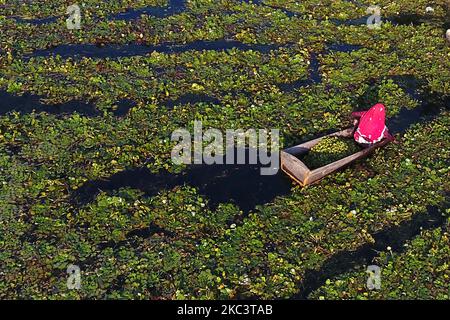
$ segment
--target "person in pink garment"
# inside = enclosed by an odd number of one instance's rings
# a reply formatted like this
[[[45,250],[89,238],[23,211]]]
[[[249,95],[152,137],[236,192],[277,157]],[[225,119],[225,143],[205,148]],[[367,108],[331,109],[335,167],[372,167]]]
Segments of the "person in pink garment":
[[[355,118],[355,126],[357,125],[356,129],[354,133],[354,138],[356,142],[363,146],[369,146],[374,144],[380,141],[385,138],[393,142],[395,139],[389,132],[387,127],[385,123],[385,107],[382,103],[377,103],[367,111],[355,112],[352,113],[352,117]]]

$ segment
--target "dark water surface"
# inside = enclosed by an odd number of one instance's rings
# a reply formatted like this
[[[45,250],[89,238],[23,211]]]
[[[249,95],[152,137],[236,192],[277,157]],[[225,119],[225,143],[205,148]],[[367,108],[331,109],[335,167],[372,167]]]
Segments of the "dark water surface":
[[[39,113],[42,112],[54,115],[68,115],[76,113],[83,116],[92,117],[101,116],[102,114],[95,106],[95,104],[75,100],[63,103],[53,104],[46,104],[41,101],[44,97],[27,93],[21,95],[21,96],[9,93],[3,90],[4,91],[0,91],[0,116],[14,111],[23,114],[29,114],[33,112]],[[115,103],[117,109],[112,111],[115,116],[123,116],[127,114],[129,110],[137,104],[133,101],[128,99],[121,99]]]
[[[14,95],[5,91],[0,91],[0,116],[13,111],[19,112],[24,114],[31,113],[34,111],[39,112],[45,112],[51,114],[71,114],[75,112],[81,115],[88,116],[97,116],[101,114],[95,109],[94,105],[85,103],[80,101],[72,101],[60,104],[45,104],[41,101],[42,97],[26,93],[21,96]]]
[[[319,270],[310,270],[306,272],[304,279],[300,285],[298,294],[292,297],[292,299],[307,299],[310,294],[324,285],[327,279],[331,279],[347,272],[354,271],[356,267],[364,267],[373,264],[379,252],[385,251],[388,246],[392,247],[392,252],[397,255],[403,253],[407,248],[403,245],[420,234],[422,230],[428,230],[441,227],[445,224],[446,220],[437,207],[429,206],[427,209],[427,213],[415,215],[412,220],[401,223],[399,226],[393,226],[373,234],[375,244],[366,244],[354,251],[347,251],[341,252],[333,256],[324,263]],[[448,201],[446,205],[448,208]]]
[[[165,107],[172,108],[179,105],[185,105],[189,104],[193,105],[199,103],[206,103],[219,105],[221,103],[220,100],[214,97],[202,94],[194,94],[191,93],[183,95],[182,96],[175,100],[170,100],[164,103]]]
[[[201,165],[192,165],[185,171],[179,174],[174,174],[166,172],[154,173],[145,168],[132,169],[117,173],[105,180],[90,181],[74,193],[73,199],[81,204],[86,204],[92,201],[96,195],[101,190],[106,192],[128,187],[141,190],[148,196],[153,196],[162,190],[170,190],[177,186],[187,185],[198,188],[199,194],[205,196],[211,208],[215,208],[219,203],[235,203],[245,214],[259,205],[269,203],[278,196],[289,194],[292,186],[291,181],[280,172],[275,175],[265,176],[260,174],[260,169],[264,166],[257,164],[253,165],[249,164],[238,165],[234,164],[217,164],[209,165],[203,164]]]
[[[84,57],[91,58],[114,58],[140,56],[148,54],[155,51],[157,52],[170,54],[175,53],[181,53],[189,51],[196,51],[207,50],[222,51],[231,49],[248,50],[257,51],[263,53],[267,53],[280,47],[279,45],[269,44],[246,44],[239,41],[231,40],[217,40],[215,41],[196,41],[185,44],[165,44],[149,46],[145,45],[137,44],[113,45],[99,46],[91,44],[70,44],[57,46],[53,48],[37,50],[24,58],[27,59],[34,57],[42,57],[59,56],[64,59],[71,58],[80,58]]]
[[[26,23],[38,26],[41,25],[52,23],[57,21],[59,17],[55,16],[51,16],[53,17],[40,18],[36,19],[24,19],[19,17],[15,17],[12,19],[15,19],[17,23],[22,23],[26,24]]]
[[[164,18],[169,16],[178,14],[186,11],[186,0],[169,0],[168,6],[164,6],[160,7],[156,6],[151,6],[135,9],[130,8],[124,12],[117,13],[109,16],[109,20],[123,20],[128,21],[133,20],[138,18],[142,15],[147,15],[152,16],[158,18]],[[28,23],[34,25],[42,25],[52,23],[56,21],[61,17],[68,18],[68,14],[63,16],[53,16],[44,18],[36,19],[25,19],[18,17],[11,17],[19,23]]]

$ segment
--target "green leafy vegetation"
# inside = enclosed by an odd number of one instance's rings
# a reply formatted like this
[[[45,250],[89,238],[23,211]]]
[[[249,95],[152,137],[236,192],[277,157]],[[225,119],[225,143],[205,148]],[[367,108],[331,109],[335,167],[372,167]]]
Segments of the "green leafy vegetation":
[[[407,299],[433,299],[448,300],[450,287],[449,283],[450,273],[448,261],[450,244],[449,239],[448,221],[443,228],[424,231],[410,242],[405,244],[406,252],[398,254],[388,250],[381,252],[374,262],[382,268],[380,279],[382,284],[380,290],[368,290],[365,285],[368,277],[364,270],[358,270],[350,272],[331,280],[327,280],[325,285],[312,294],[309,298],[320,299]]]
[[[450,47],[445,38],[446,1],[434,1],[434,13],[425,15],[426,1],[380,1],[382,17],[386,17],[380,29],[369,30],[366,25],[337,23],[366,16],[366,7],[349,1],[273,1],[191,0],[182,2],[184,8],[160,15],[138,14],[131,19],[120,19],[115,15],[149,7],[167,9],[168,1],[84,1],[81,30],[66,30],[65,1],[47,1],[37,4],[0,1],[0,298],[64,299],[127,298],[142,299],[287,298],[302,296],[309,272],[322,272],[328,261],[368,245],[375,246],[378,233],[427,215],[430,205],[447,215],[450,169],[450,111]],[[288,191],[245,212],[240,202],[261,196],[249,188],[241,198],[216,201],[192,185],[192,181],[219,183],[202,171],[196,177],[189,166],[174,165],[169,156],[174,145],[170,138],[173,131],[182,127],[192,131],[194,121],[202,121],[205,128],[229,129],[280,128],[282,148],[351,126],[350,112],[367,109],[378,101],[387,106],[389,129],[397,129],[398,142],[377,150],[370,156],[306,189],[292,184],[281,172],[267,183],[267,191],[283,183]],[[366,291],[365,264],[320,284],[309,298],[431,298],[448,299],[448,224],[410,238],[405,252],[382,252],[376,261],[383,269],[382,291]],[[81,267],[82,290],[67,289],[67,268],[71,263]],[[114,51],[127,45],[157,49],[124,56]],[[82,45],[90,45],[109,54],[105,57],[86,57]],[[389,18],[414,14],[423,16],[418,23],[402,23]],[[327,149],[346,153],[349,146],[335,140]],[[80,107],[86,103],[97,112],[92,116],[83,115]],[[247,45],[243,48],[222,48],[224,41]],[[178,48],[191,44],[188,50],[163,50],[167,43]],[[57,18],[41,24],[22,20],[52,18]],[[210,49],[196,49],[195,42],[212,44]],[[58,112],[69,103],[75,103],[74,111]],[[65,57],[51,54],[57,49],[66,50]],[[53,113],[41,109],[44,105],[55,109]],[[183,183],[168,183],[187,176]],[[400,115],[400,125],[394,121]]]

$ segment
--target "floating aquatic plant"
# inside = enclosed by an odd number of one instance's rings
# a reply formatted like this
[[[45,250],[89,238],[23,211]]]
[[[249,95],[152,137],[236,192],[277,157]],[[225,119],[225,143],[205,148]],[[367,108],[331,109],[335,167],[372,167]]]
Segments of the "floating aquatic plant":
[[[413,298],[445,298],[446,261],[449,261],[445,230],[428,231],[407,243],[413,249],[400,253],[393,242],[378,248],[378,234],[421,219],[431,205],[446,211],[446,192],[449,193],[449,108],[450,47],[443,36],[447,27],[445,1],[436,1],[428,15],[427,1],[381,0],[383,25],[377,30],[368,30],[365,24],[341,23],[347,19],[360,19],[366,15],[366,1],[186,1],[182,11],[169,10],[159,18],[142,10],[146,5],[165,10],[168,1],[85,1],[82,30],[66,30],[65,1],[9,2],[0,8],[0,298],[94,299],[94,298],[174,299],[291,298],[301,296],[315,271],[319,280],[329,273],[328,267],[367,245],[385,251],[376,262],[385,267],[388,285],[379,294],[362,290],[368,275],[350,270],[338,279],[316,284],[321,287],[311,298],[403,298],[402,283]],[[386,102],[389,120],[409,109],[414,117],[399,120],[398,144],[391,144],[347,169],[326,178],[320,184],[301,189],[281,174],[266,180],[255,179],[249,185],[255,185],[236,196],[238,188],[249,184],[232,182],[230,172],[244,181],[248,167],[216,168],[215,174],[205,174],[204,167],[194,175],[193,168],[172,164],[170,133],[179,128],[190,128],[195,120],[201,120],[208,126],[224,130],[231,128],[280,128],[282,148],[350,125],[349,113],[369,108],[371,103]],[[67,265],[78,264],[82,271],[82,290],[67,290]],[[336,140],[329,147],[333,152],[349,149]],[[95,107],[95,114],[85,114],[81,109],[85,105]],[[389,239],[402,240],[403,233],[388,233]],[[49,110],[54,105],[72,106],[69,109]],[[89,57],[89,52],[107,52],[103,55]],[[420,16],[418,23],[411,23],[410,17]],[[29,19],[50,19],[37,24]],[[418,229],[429,222],[417,223]],[[428,116],[423,123],[421,112]]]
[[[323,139],[311,149],[303,159],[304,161],[310,169],[318,168],[343,158],[361,150],[352,139],[341,138],[337,137],[328,137]]]

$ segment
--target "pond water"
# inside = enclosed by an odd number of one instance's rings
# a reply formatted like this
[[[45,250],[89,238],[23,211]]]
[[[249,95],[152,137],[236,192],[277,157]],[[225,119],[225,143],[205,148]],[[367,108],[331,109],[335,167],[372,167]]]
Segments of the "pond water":
[[[72,101],[60,104],[46,104],[41,101],[43,97],[26,93],[21,96],[14,95],[5,91],[0,91],[0,116],[13,111],[19,112],[24,114],[34,112],[32,111],[41,112],[45,112],[51,114],[70,114],[76,112],[81,115],[88,116],[96,116],[100,115],[99,111],[95,109],[94,105],[85,103],[80,101]]]
[[[338,52],[342,52],[346,53],[356,51],[361,49],[364,48],[363,46],[359,45],[355,45],[343,43],[332,43],[334,44],[329,44],[327,47],[327,52],[331,52],[333,51]]]
[[[218,204],[230,202],[238,206],[245,214],[259,205],[268,203],[278,196],[289,194],[292,186],[291,181],[280,171],[277,175],[265,176],[260,174],[261,165],[252,165],[248,164],[240,165],[215,164],[210,165],[190,165],[186,171],[179,174],[173,174],[165,172],[155,174],[144,168],[139,168],[123,171],[115,174],[106,180],[90,181],[73,194],[73,199],[83,204],[91,202],[99,190],[106,191],[118,190],[119,188],[128,187],[141,190],[148,196],[153,196],[162,190],[170,190],[177,186],[187,185],[198,188],[199,193],[208,199],[210,208],[215,208]],[[248,148],[246,154],[248,160]]]
[[[180,174],[161,173],[153,174],[149,170],[137,168],[118,173],[103,181],[91,181],[81,188],[74,197],[85,203],[89,202],[99,189],[106,191],[116,190],[122,187],[130,187],[142,190],[149,196],[155,195],[162,189],[171,189],[176,186],[186,184],[198,188],[199,193],[207,197],[212,207],[216,206],[220,203],[232,202],[245,212],[252,210],[258,205],[269,203],[277,196],[289,194],[291,189],[291,181],[280,172],[273,176],[260,176],[260,165],[196,165],[190,167],[184,172]],[[276,45],[250,45],[237,41],[220,40],[216,41],[198,41],[182,45],[172,44],[166,44],[154,46],[147,46],[135,44],[123,45],[112,45],[101,47],[93,45],[64,45],[49,49],[34,52],[30,57],[42,57],[59,55],[63,58],[76,57],[107,58],[113,58],[143,55],[155,51],[166,53],[178,53],[194,50],[225,50],[234,48],[244,50],[253,50],[265,53],[280,47]],[[75,112],[88,116],[96,116],[100,115],[93,105],[79,102],[71,102],[55,105],[44,105],[38,96],[24,95],[19,97],[3,92],[0,95],[0,115],[13,110],[27,113],[33,110],[46,112],[54,114],[63,114]],[[434,115],[426,103],[419,107],[411,110],[402,109],[399,115],[389,120],[388,125],[392,133],[404,132],[411,124],[422,121],[429,115]],[[302,86],[320,83],[322,79],[319,69],[318,53],[312,53],[310,62],[308,79],[286,84],[280,86],[282,90],[291,91]],[[202,95],[187,94],[175,100],[166,102],[166,106],[170,108],[177,105],[202,102],[219,104],[221,102],[213,97]],[[342,43],[334,43],[326,46],[324,54],[331,52],[350,52],[361,49],[361,46]],[[125,100],[118,103],[119,108],[115,115],[124,115],[134,104]],[[417,85],[413,81],[407,86],[411,95],[415,94]]]
[[[70,45],[63,45],[48,49],[36,51],[30,55],[25,57],[25,59],[54,56],[59,56],[64,59],[71,58],[80,58],[84,57],[93,58],[115,58],[137,56],[144,55],[154,51],[165,53],[179,53],[194,50],[209,50],[220,51],[232,49],[260,51],[262,53],[268,53],[283,46],[275,45],[255,44],[246,44],[238,41],[230,40],[219,40],[215,41],[197,41],[182,45],[174,44],[166,44],[154,46],[148,46],[136,44],[118,45],[98,46],[90,44]],[[94,116],[99,114],[92,105],[81,105],[77,102],[71,102],[64,104],[51,106],[45,105],[40,101],[41,97],[26,95],[19,97],[12,95],[8,95],[3,91],[4,99],[2,106],[2,114],[14,110],[26,113],[30,113],[33,109],[56,114],[71,113],[77,111],[81,114],[89,116]],[[313,52],[310,57],[309,74],[308,79],[299,80],[294,82],[279,85],[280,89],[286,92],[290,92],[301,87],[320,83],[322,80],[319,68],[318,54]],[[175,100],[170,100],[164,103],[168,108],[183,104],[195,104],[200,102],[220,104],[220,102],[217,98],[204,95],[192,94],[186,94]],[[342,43],[335,43],[327,46],[324,53],[335,52],[348,52],[359,50],[361,46]],[[131,108],[126,101],[118,102],[119,107],[115,115],[124,115]],[[289,44],[282,47],[289,47]]]
[[[121,20],[128,21],[138,19],[140,16],[145,15],[151,16],[157,18],[163,18],[174,15],[179,14],[187,10],[186,4],[186,0],[169,0],[168,5],[166,6],[150,6],[134,9],[128,9],[125,11],[110,15],[107,19],[114,20]],[[19,17],[10,17],[20,23],[27,23],[35,25],[41,25],[55,22],[61,16],[53,16],[49,17],[34,19],[26,19]],[[258,5],[262,5],[263,1],[259,0],[251,1],[247,0],[243,0],[242,2],[251,3]],[[286,10],[279,8],[273,8],[282,11],[289,16],[293,16],[296,14]]]
[[[14,111],[24,114],[28,114],[34,112],[38,113],[42,112],[54,115],[59,115],[61,116],[76,113],[83,116],[92,117],[101,116],[102,114],[95,106],[95,104],[81,101],[69,101],[65,103],[51,104],[47,104],[42,101],[45,97],[27,93],[20,96],[8,92],[4,91],[0,91],[0,116]],[[128,99],[121,99],[114,104],[118,107],[112,112],[117,117],[126,115],[131,108],[137,104],[133,101]]]
[[[432,15],[427,15],[424,13],[423,15],[415,14],[403,14],[392,16],[388,16],[386,17],[382,15],[380,17],[382,23],[388,22],[395,26],[403,26],[407,25],[416,26],[422,24],[427,24],[442,25],[443,28],[445,28],[445,24],[446,22],[441,19],[433,17]],[[366,25],[368,20],[371,15],[366,15],[361,17],[350,19],[343,19],[345,20],[337,19],[330,19],[331,22],[338,26],[357,26]]]
[[[98,47],[94,45],[68,45],[35,52],[29,57],[40,57],[58,55],[63,58],[74,57],[91,57],[102,58],[109,57],[113,58],[142,55],[152,51],[171,53],[178,53],[193,50],[225,50],[233,48],[244,50],[255,50],[266,53],[279,47],[275,45],[250,45],[235,41],[219,40],[217,41],[198,41],[182,45],[168,44],[156,46],[131,45]],[[4,114],[13,110],[28,114],[34,110],[46,112],[52,114],[69,114],[75,112],[88,116],[97,116],[101,113],[91,104],[73,101],[62,104],[48,105],[41,102],[41,97],[28,94],[17,96],[2,91],[0,95],[0,114]],[[436,110],[440,108],[432,108],[425,103],[420,106],[411,110],[402,109],[397,117],[392,118],[388,122],[390,128],[393,133],[402,132],[425,116],[430,116],[431,109]],[[286,92],[291,92],[301,87],[320,83],[322,79],[319,69],[318,53],[311,53],[308,78],[290,83],[280,84],[280,89]],[[192,94],[186,94],[175,100],[171,100],[164,103],[169,109],[177,105],[194,104],[201,102],[216,104],[220,104],[220,100],[211,96]],[[403,87],[411,97],[418,99],[417,89],[419,85],[416,79],[406,76],[394,78],[395,82],[403,83]],[[334,43],[326,46],[325,54],[332,52],[350,52],[361,49],[361,46],[342,43]],[[117,103],[118,108],[114,114],[120,116],[125,115],[134,104],[130,101],[122,100]]]
[[[195,50],[195,51],[208,50],[222,51],[231,49],[248,50],[257,51],[263,53],[267,53],[280,47],[279,45],[269,44],[246,44],[239,41],[223,39],[225,40],[207,41],[196,41],[185,44],[176,44],[170,43],[151,46],[137,44],[115,45],[99,46],[91,44],[72,44],[62,45],[49,49],[37,50],[31,54],[24,57],[24,59],[28,59],[32,57],[39,57],[60,56],[65,59],[70,58],[80,58],[84,57],[91,58],[114,58],[138,56],[149,54],[154,51],[168,54],[185,52]]]
[[[158,18],[164,18],[185,12],[187,9],[186,0],[169,0],[168,6],[149,6],[136,9],[129,9],[125,11],[110,15],[107,19],[112,20],[117,20],[130,21],[138,19],[141,15],[146,15]],[[449,23],[448,21],[442,21],[424,13],[423,15],[415,14],[404,14],[387,17],[381,16],[381,21],[387,21],[395,25],[419,25],[423,23],[433,23],[441,24],[445,30]],[[329,20],[337,26],[343,25],[350,26],[357,26],[367,24],[368,18],[372,15],[366,15],[361,17],[343,20],[334,18]],[[56,22],[62,16],[51,16],[49,17],[34,19],[26,19],[19,17],[10,17],[20,23],[26,23],[34,25],[42,25]],[[267,4],[262,0],[242,0],[241,2],[249,3],[270,8],[282,12],[289,17],[302,17],[299,13],[293,12],[284,8]],[[368,5],[354,1],[350,1],[357,5],[364,8]]]
[[[256,206],[272,202],[278,196],[290,194],[292,185],[291,181],[279,170],[278,174],[270,176],[260,176],[261,165],[225,165],[215,164],[213,165],[190,165],[186,171],[179,174],[173,174],[166,172],[155,174],[144,168],[136,168],[117,173],[106,180],[90,181],[73,194],[73,199],[84,204],[91,202],[99,190],[112,191],[124,187],[130,187],[144,191],[147,196],[153,196],[162,190],[169,190],[177,186],[186,185],[196,187],[201,195],[205,196],[209,201],[210,206],[214,208],[220,203],[233,202],[245,213],[253,210]],[[420,106],[411,110],[403,108],[397,116],[389,119],[387,125],[392,133],[402,133],[412,125],[433,119],[443,108],[450,108],[450,97],[442,97],[442,101],[438,103],[426,101]]]
[[[189,104],[193,105],[199,103],[206,103],[219,105],[221,103],[219,99],[207,95],[201,94],[194,94],[191,93],[183,95],[182,96],[175,100],[170,100],[164,103],[163,103],[166,107],[171,108],[172,108],[179,105],[185,105]]]
[[[423,80],[416,79],[415,77],[409,75],[399,76],[389,77],[402,87],[409,96],[420,102],[419,106],[412,109],[402,108],[399,113],[399,114],[387,120],[387,125],[391,133],[403,133],[410,127],[415,124],[428,121],[434,118],[444,109],[450,108],[450,96],[424,91]],[[420,92],[421,89],[424,92]]]
[[[318,58],[318,53],[311,53],[310,60],[308,75],[308,78],[292,82],[278,85],[280,89],[285,92],[290,92],[294,91],[299,88],[320,83],[322,79],[319,68],[320,68],[320,64]]]
[[[147,15],[152,16],[158,18],[162,18],[173,15],[178,14],[186,10],[186,0],[169,0],[168,6],[162,7],[146,7],[138,9],[127,10],[126,12],[122,12],[111,16],[110,19],[113,20],[133,20],[138,18],[142,15]]]
[[[25,19],[18,17],[13,17],[14,20],[18,23],[26,23],[39,26],[40,25],[42,25],[52,23],[57,21],[59,17],[55,16],[51,16],[53,17],[49,17],[37,19]]]
[[[123,20],[127,21],[136,19],[143,15],[147,15],[152,16],[158,18],[162,18],[181,13],[186,10],[186,0],[169,0],[168,6],[150,6],[137,9],[131,9],[108,16],[110,20]],[[26,23],[34,25],[42,25],[56,22],[61,16],[53,16],[37,19],[24,19],[20,17],[10,17],[20,23]]]
[[[300,293],[292,297],[292,299],[307,299],[310,293],[324,285],[327,279],[331,279],[354,269],[359,266],[367,266],[373,264],[374,260],[378,255],[379,252],[385,251],[389,245],[395,254],[400,254],[406,250],[405,243],[421,233],[424,230],[429,230],[443,225],[446,220],[437,207],[427,206],[427,214],[421,214],[415,215],[412,219],[397,226],[394,226],[373,234],[374,244],[367,244],[354,251],[346,251],[338,253],[324,263],[319,270],[311,270],[307,271],[300,286],[301,288]]]
[[[435,21],[432,16],[421,15],[417,14],[401,14],[403,15],[391,16],[386,18],[385,20],[390,22],[394,25],[411,25],[416,26],[425,23],[430,23],[435,22]]]
[[[153,19],[170,18],[177,26],[178,15],[184,13],[179,22],[184,25],[204,23],[202,30],[193,37],[205,34],[211,22],[211,33],[204,38],[220,33],[234,34],[236,39],[254,39],[252,29],[269,42],[275,38],[277,43],[289,38],[296,42],[292,44],[248,44],[233,40],[197,41],[191,43],[163,43],[159,45],[130,44],[108,44],[101,47],[93,44],[77,44],[78,31],[71,35],[59,33],[64,28],[65,12],[49,12],[59,16],[36,19],[8,17],[13,25],[15,21],[33,26],[20,26],[38,32],[36,26],[47,24],[49,29],[59,30],[57,37],[34,39],[29,45],[19,39],[5,50],[19,53],[34,45],[44,48],[43,43],[75,43],[39,50],[25,56],[16,56],[11,67],[6,66],[3,84],[25,82],[23,89],[41,93],[52,92],[52,99],[58,90],[69,93],[57,100],[92,98],[87,101],[69,101],[64,103],[46,104],[46,97],[27,93],[19,96],[0,89],[0,116],[8,128],[17,124],[26,134],[28,117],[12,122],[4,116],[15,111],[23,114],[45,113],[57,116],[57,122],[62,124],[68,115],[79,114],[82,116],[96,117],[86,122],[100,125],[97,128],[107,135],[112,130],[110,124],[121,134],[123,139],[107,146],[109,149],[102,153],[103,143],[98,139],[92,142],[100,147],[85,153],[85,145],[73,147],[78,158],[43,145],[38,155],[25,146],[23,139],[6,139],[3,148],[13,161],[3,175],[19,188],[8,188],[5,201],[11,217],[21,214],[20,226],[24,231],[18,237],[12,237],[10,249],[20,242],[27,244],[26,250],[42,244],[55,245],[55,250],[77,248],[79,241],[95,249],[81,256],[82,269],[98,271],[97,274],[110,274],[102,271],[111,269],[101,263],[111,257],[130,253],[129,257],[138,257],[144,249],[150,252],[160,242],[168,245],[158,255],[167,265],[158,283],[138,282],[139,292],[147,292],[153,298],[175,297],[170,286],[174,281],[183,284],[178,292],[204,297],[194,286],[203,281],[201,274],[198,278],[191,262],[207,265],[223,263],[236,277],[249,274],[259,277],[271,267],[271,261],[264,260],[268,253],[290,258],[294,273],[302,277],[296,280],[300,294],[292,296],[292,282],[273,291],[269,281],[258,287],[258,284],[236,285],[236,297],[248,298],[249,291],[305,299],[314,291],[324,286],[327,280],[357,270],[361,271],[366,265],[383,263],[375,259],[388,245],[395,254],[404,253],[407,241],[420,234],[422,230],[443,227],[447,220],[443,212],[449,205],[440,201],[448,185],[435,183],[436,191],[428,190],[428,202],[413,196],[422,191],[420,181],[426,178],[426,172],[411,167],[392,171],[391,179],[385,168],[391,168],[388,162],[397,155],[396,150],[406,158],[414,151],[419,152],[422,147],[414,149],[402,135],[412,125],[425,123],[440,116],[443,109],[450,109],[450,96],[428,91],[432,87],[434,91],[449,93],[440,69],[443,70],[442,59],[420,59],[417,45],[425,35],[419,33],[432,28],[412,27],[424,23],[432,27],[450,28],[450,22],[425,14],[424,9],[400,8],[403,13],[395,16],[382,16],[381,19],[386,27],[388,22],[394,26],[374,32],[374,39],[385,40],[380,50],[396,46],[384,46],[384,44],[402,40],[405,33],[412,37],[396,51],[384,52],[385,55],[375,62],[380,64],[386,61],[392,68],[377,69],[374,73],[365,64],[378,50],[348,43],[332,43],[335,39],[351,39],[342,41],[369,43],[372,34],[362,38],[358,36],[365,32],[368,15],[352,19],[327,19],[326,16],[338,16],[331,8],[316,7],[311,3],[297,3],[299,11],[303,5],[316,12],[313,17],[307,14],[299,25],[302,14],[276,7],[276,5],[288,7],[287,1],[274,1],[270,6],[267,0],[240,0],[259,7],[247,11],[248,7],[240,4],[240,9],[221,11],[223,3],[239,6],[239,2],[168,0],[168,6],[127,9],[125,12],[96,15],[94,22],[102,20],[116,25],[114,28],[124,26],[124,34],[140,28],[132,24],[143,15]],[[391,133],[397,134],[400,143],[380,150],[380,156],[357,161],[346,169],[347,172],[322,181],[319,185],[299,191],[280,169],[276,175],[261,176],[261,169],[266,166],[257,164],[238,164],[189,165],[180,173],[171,173],[163,169],[152,173],[139,159],[131,159],[126,153],[140,152],[142,141],[138,138],[142,122],[147,134],[159,140],[167,129],[178,123],[182,125],[194,116],[190,110],[207,117],[211,124],[224,118],[224,126],[245,123],[282,128],[284,114],[294,108],[293,117],[283,131],[287,140],[300,142],[322,136],[329,132],[320,131],[327,117],[324,113],[344,106],[331,116],[325,127],[332,132],[342,129],[340,121],[348,123],[343,110],[367,108],[374,100],[386,94],[386,103],[393,112],[392,99],[398,98],[394,108],[400,112],[386,121]],[[162,221],[149,222],[148,216],[130,221],[137,227],[122,223],[141,194],[131,194],[126,205],[117,207],[114,199],[95,199],[101,191],[111,196],[122,188],[141,190],[145,197],[153,197],[166,191],[171,194],[181,186],[194,187],[214,211],[221,203],[234,203],[244,214],[241,216],[232,211],[225,224],[235,223],[244,227],[235,236],[199,229],[194,234],[178,233],[178,227],[166,223],[166,212],[160,211]],[[142,59],[127,59],[127,61],[113,61],[111,66],[84,61],[82,70],[76,68],[80,58],[115,59],[144,56],[153,52],[175,54],[190,52],[181,58],[181,64],[170,62],[166,71],[167,59],[175,56],[166,56],[163,65],[151,66],[152,80],[142,77],[134,83],[141,87],[128,90],[134,84],[127,81],[127,75],[134,74]],[[221,59],[212,61],[214,70],[207,70],[208,63],[188,62],[202,51],[252,50],[266,55],[262,57],[230,57],[247,67],[238,70],[222,66],[230,60],[229,52],[221,54]],[[69,80],[83,74],[85,66],[90,76],[96,70],[110,78],[112,70],[128,70],[116,86],[109,87],[102,82],[97,84],[95,77],[90,81],[85,93],[83,89],[65,90],[60,87],[71,82]],[[99,286],[90,286],[103,296],[117,296],[123,292],[128,294],[129,273],[118,272],[106,278],[99,277]],[[63,185],[50,184],[54,180],[62,183],[85,168],[96,180],[87,181],[77,190],[69,191]],[[439,32],[430,32],[436,37],[423,42],[423,53],[432,52],[437,58],[447,55],[440,43]],[[242,237],[242,230],[262,223],[255,231],[268,235],[262,242],[261,248],[249,250],[253,239]],[[321,212],[320,204],[310,202],[325,198],[321,191],[331,191],[326,207],[333,208],[340,204],[342,215],[334,215],[333,210]],[[434,135],[428,140],[428,126],[417,127],[418,140],[439,145],[443,141]],[[175,277],[171,264],[179,259],[174,253],[187,248],[191,254],[183,258],[177,270],[183,270],[182,275]],[[45,57],[76,60],[68,68],[54,68],[55,60],[45,66]],[[52,280],[65,271],[51,261],[36,261],[51,272]],[[158,113],[164,116],[162,132],[154,124],[147,128],[153,118],[149,113],[156,104]],[[374,182],[375,188],[389,193],[388,197],[370,197],[364,182]],[[18,255],[7,275],[13,278],[18,269],[15,266],[27,265],[27,254]],[[250,252],[257,265],[233,265],[233,259],[242,259],[242,252]],[[400,191],[389,189],[384,182],[389,180],[398,187],[408,184],[411,200]],[[54,218],[65,226],[65,233],[52,232],[46,224]],[[106,211],[117,212],[124,215],[115,223],[104,225]],[[99,35],[102,40],[118,34],[108,35],[103,25],[89,33],[88,38]],[[203,253],[219,247],[232,255],[220,257],[212,255],[205,259]],[[364,226],[344,218],[346,211],[357,210],[357,220],[364,219]],[[112,155],[118,162],[134,162],[120,172],[113,171],[116,166],[109,160]],[[305,34],[292,35],[291,26],[325,28],[308,30]],[[203,236],[210,237],[207,246],[195,249],[194,244]],[[307,245],[289,242],[294,236],[311,238]],[[36,294],[17,281],[16,292]],[[133,97],[112,102],[114,111],[105,111],[106,103],[119,97]],[[297,119],[306,124],[306,134],[294,127]],[[432,164],[427,156],[416,159],[424,168]],[[445,175],[429,177],[429,182],[445,182]],[[29,214],[30,208],[36,208],[45,213],[45,217]],[[370,233],[374,241],[358,236],[361,229]],[[91,151],[99,152],[94,161],[84,161]],[[159,160],[164,150],[147,150]],[[416,105],[407,96],[418,101],[417,108],[401,108],[401,100],[409,107]],[[46,140],[39,128],[35,139],[37,142]],[[360,8],[368,7],[357,0],[347,0]],[[42,290],[36,295],[54,287],[52,283],[45,283]],[[112,261],[121,268],[129,265],[127,261]],[[348,224],[347,232],[339,234],[341,223]],[[84,217],[69,216],[73,212],[90,213]],[[445,134],[445,128],[436,125],[436,134]],[[61,164],[62,158],[73,162],[75,167]],[[281,84],[284,80],[304,77],[302,80]],[[225,74],[236,72],[232,78],[221,81]],[[348,184],[353,191],[348,195],[342,192]],[[436,172],[446,164],[436,160]],[[294,226],[283,238],[284,226]],[[192,83],[204,84],[205,91],[199,90]],[[133,108],[150,108],[139,112],[129,112]],[[67,241],[66,246],[58,246],[59,238]],[[425,207],[419,204],[439,204],[439,207]],[[244,109],[253,102],[255,111]],[[306,107],[319,105],[317,110],[306,110]],[[40,193],[35,200],[29,190]],[[213,76],[220,70],[224,71],[218,79]],[[56,78],[42,78],[42,72]],[[36,173],[26,181],[22,179],[26,175]],[[159,161],[151,165],[154,168],[162,165]],[[40,283],[31,276],[29,283]],[[297,54],[294,61],[286,55]],[[409,73],[417,76],[391,75]],[[144,106],[147,99],[151,101],[151,106]],[[408,14],[409,10],[416,10],[418,14]],[[227,238],[232,246],[225,248]],[[20,59],[31,62],[24,66]],[[18,226],[13,218],[10,226]],[[41,76],[34,77],[33,72],[39,72]],[[404,214],[406,206],[411,216]],[[328,226],[339,232],[329,232]],[[172,90],[174,83],[181,87]],[[208,294],[215,294],[216,286]],[[211,87],[220,80],[220,86]],[[248,218],[250,211],[256,216]],[[405,63],[395,63],[397,58]],[[428,145],[427,150],[432,150],[433,145]],[[287,197],[280,202],[277,197]],[[268,206],[259,211],[258,206]],[[233,17],[217,16],[216,15],[233,15]],[[154,279],[154,272],[147,279]],[[207,94],[196,94],[195,92],[206,92]]]
[[[182,13],[187,10],[186,4],[186,0],[169,0],[168,6],[149,6],[136,9],[129,9],[125,11],[110,15],[107,19],[112,20],[118,20],[129,21],[137,19],[144,15],[151,16],[157,18],[164,18]],[[12,17],[19,23],[27,23],[35,25],[41,25],[56,22],[60,16],[53,16],[39,19],[25,19],[18,17]],[[262,5],[282,12],[289,17],[297,16],[297,14],[288,10],[264,4],[262,0],[256,0],[252,1],[244,0],[241,2],[251,3],[258,5]]]
[[[366,25],[367,23],[367,21],[370,16],[369,15],[361,17],[352,19],[341,20],[339,19],[331,19],[329,20],[337,26],[345,25],[346,26],[353,26]]]
[[[322,82],[322,77],[320,73],[320,65],[318,57],[318,53],[312,52],[310,56],[310,62],[308,74],[308,79],[304,79],[292,82],[279,85],[280,89],[285,92],[291,92],[302,87],[310,85],[318,84]],[[346,52],[346,53],[358,50],[364,47],[361,46],[342,43],[335,43],[327,46],[325,50],[324,54],[327,54],[331,52]]]

